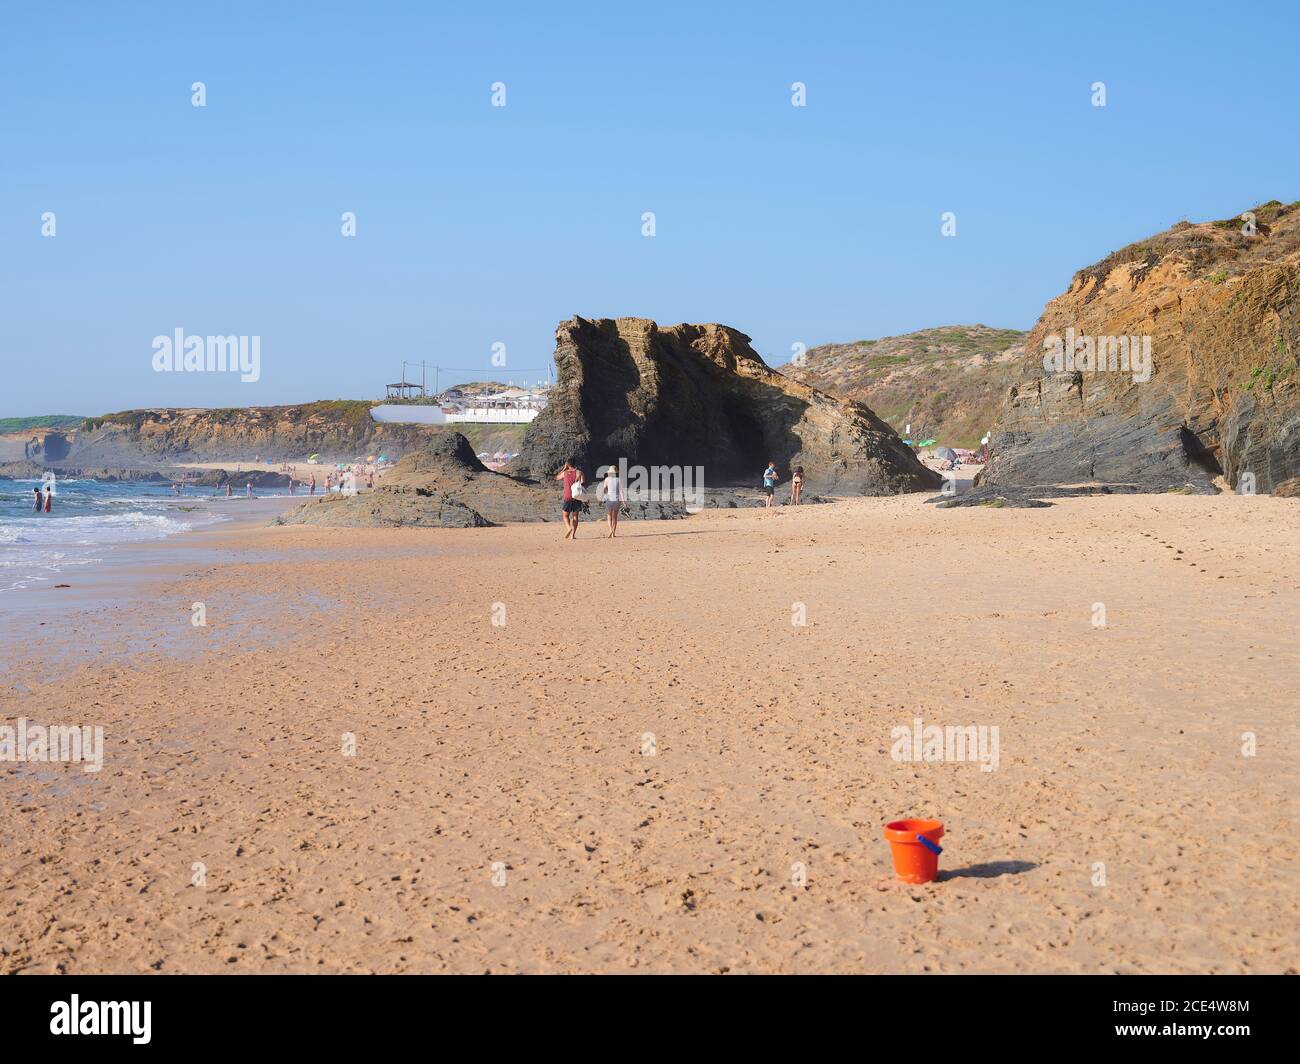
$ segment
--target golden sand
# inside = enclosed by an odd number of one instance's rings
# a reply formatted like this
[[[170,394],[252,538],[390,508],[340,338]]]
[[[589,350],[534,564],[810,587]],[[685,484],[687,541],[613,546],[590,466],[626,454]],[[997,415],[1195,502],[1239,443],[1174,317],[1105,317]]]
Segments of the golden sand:
[[[577,543],[562,543],[560,524],[472,530],[255,529],[213,537],[213,564],[156,584],[134,604],[80,618],[77,637],[98,646],[92,663],[31,680],[49,647],[37,636],[8,674],[32,690],[6,693],[6,716],[104,725],[105,768],[0,764],[8,799],[0,826],[0,971],[131,972],[815,972],[1279,972],[1297,967],[1296,822],[1300,509],[1284,499],[1168,496],[1069,499],[1042,510],[936,509],[918,496],[789,509],[710,512],[679,522],[625,523],[616,542],[587,522]],[[915,722],[999,728],[999,764],[895,761],[891,731]],[[894,880],[881,826],[900,816],[938,817],[947,826],[939,882],[912,888]],[[207,627],[190,625],[193,602],[205,603]]]

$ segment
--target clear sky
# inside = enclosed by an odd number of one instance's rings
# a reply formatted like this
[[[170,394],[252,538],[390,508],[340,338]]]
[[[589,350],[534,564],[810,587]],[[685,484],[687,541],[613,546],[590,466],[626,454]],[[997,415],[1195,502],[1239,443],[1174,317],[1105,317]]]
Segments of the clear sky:
[[[1178,220],[1228,217],[1266,199],[1300,199],[1300,3],[673,3],[71,3],[4,0],[0,27],[0,415],[95,414],[145,405],[247,405],[380,395],[406,358],[477,371],[467,376],[532,379],[550,362],[556,322],[574,315],[726,323],[746,332],[771,365],[789,360],[792,344],[849,341],[956,322],[1027,328],[1077,269]],[[188,333],[261,337],[261,378],[153,372],[153,338],[182,328]],[[340,236],[342,212],[356,212],[357,237]],[[507,369],[491,368],[492,344],[506,344]],[[957,236],[941,236],[943,212],[956,213]],[[793,82],[806,83],[806,107],[791,106]],[[206,107],[191,106],[193,82],[206,84]],[[492,83],[506,84],[506,107],[492,107]],[[1105,82],[1106,107],[1092,106],[1093,82]],[[55,213],[56,236],[42,237],[43,213]],[[656,236],[641,235],[645,211],[656,214]]]

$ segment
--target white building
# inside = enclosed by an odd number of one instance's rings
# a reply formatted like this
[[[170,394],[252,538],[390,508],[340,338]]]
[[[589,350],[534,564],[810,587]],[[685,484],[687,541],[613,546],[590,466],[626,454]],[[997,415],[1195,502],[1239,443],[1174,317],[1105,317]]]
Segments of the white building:
[[[512,389],[503,392],[465,398],[459,408],[444,407],[447,423],[517,424],[528,423],[535,419],[545,406],[547,398],[545,393]]]
[[[407,424],[446,425],[448,418],[445,412],[437,406],[425,405],[385,404],[372,407],[370,413],[373,421],[380,423]]]

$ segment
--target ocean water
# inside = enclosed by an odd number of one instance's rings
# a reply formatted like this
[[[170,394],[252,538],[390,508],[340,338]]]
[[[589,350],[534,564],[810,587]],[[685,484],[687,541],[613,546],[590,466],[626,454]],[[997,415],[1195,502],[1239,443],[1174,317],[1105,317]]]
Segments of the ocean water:
[[[51,514],[33,512],[33,488],[40,483],[35,480],[0,480],[0,593],[60,580],[72,571],[101,562],[123,544],[159,541],[196,529],[210,527],[239,515],[240,507],[247,502],[241,492],[227,500],[223,490],[188,487],[180,498],[172,494],[168,484],[62,479],[56,482]],[[258,497],[287,495],[287,489],[260,489]]]

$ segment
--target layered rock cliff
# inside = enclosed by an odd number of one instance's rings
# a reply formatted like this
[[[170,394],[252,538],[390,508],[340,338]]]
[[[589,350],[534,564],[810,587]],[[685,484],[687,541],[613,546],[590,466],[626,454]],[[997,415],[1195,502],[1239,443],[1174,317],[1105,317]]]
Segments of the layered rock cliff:
[[[1249,216],[1198,224],[1184,223],[1127,247],[1075,275],[1068,290],[1048,304],[1029,337],[1018,379],[1009,390],[992,438],[993,458],[979,479],[985,484],[1025,485],[1097,482],[1135,484],[1154,491],[1182,485],[1210,491],[1220,473],[1235,490],[1250,473],[1257,491],[1293,495],[1300,484],[1300,238],[1300,202],[1285,206],[1274,201],[1254,209]],[[1150,348],[1149,374],[1131,355]]]
[[[438,430],[431,426],[374,423],[369,414],[371,402],[340,400],[299,405],[226,409],[142,409],[87,419],[78,429],[58,461],[68,466],[156,466],[175,462],[248,461],[254,458],[299,461],[317,452],[324,461],[345,461],[380,452],[396,457],[418,447]]]
[[[839,399],[769,369],[741,332],[718,324],[660,326],[640,318],[587,320],[577,316],[557,327],[555,359],[559,376],[545,410],[530,425],[512,471],[545,478],[571,458],[591,476],[598,467],[624,460],[629,466],[702,467],[708,485],[757,484],[768,460],[774,460],[787,483],[793,466],[804,465],[810,490],[875,495],[935,489],[942,479],[922,465],[891,428],[860,403]]]

